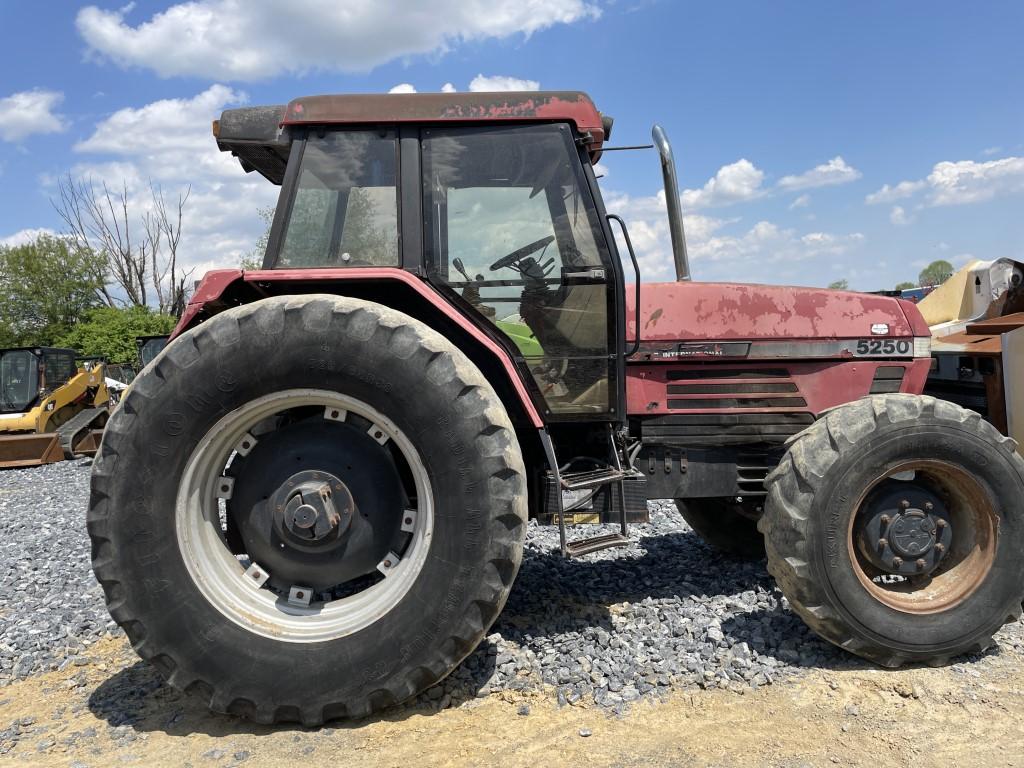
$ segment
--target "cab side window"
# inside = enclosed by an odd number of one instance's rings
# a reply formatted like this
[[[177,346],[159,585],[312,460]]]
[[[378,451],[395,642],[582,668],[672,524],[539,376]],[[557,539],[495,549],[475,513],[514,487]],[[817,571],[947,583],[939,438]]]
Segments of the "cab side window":
[[[329,131],[322,136],[312,135],[307,139],[302,155],[295,195],[285,223],[285,232],[274,268],[386,266],[399,266],[397,180],[397,142],[393,132],[359,131]]]

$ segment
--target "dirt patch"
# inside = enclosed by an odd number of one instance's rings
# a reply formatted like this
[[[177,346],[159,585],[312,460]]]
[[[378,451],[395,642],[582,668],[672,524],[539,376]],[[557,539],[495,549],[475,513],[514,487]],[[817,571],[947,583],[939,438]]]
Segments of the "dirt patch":
[[[553,695],[498,693],[446,710],[403,709],[377,719],[308,730],[299,726],[267,728],[208,713],[200,704],[168,687],[120,641],[106,640],[89,649],[89,663],[30,678],[0,689],[0,753],[0,762],[46,766],[84,765],[278,765],[301,761],[304,767],[344,763],[348,766],[530,766],[543,765],[764,766],[843,765],[881,767],[911,765],[1024,766],[1024,659],[1013,653],[995,653],[981,660],[938,669],[829,671],[815,670],[782,683],[743,694],[717,690],[673,694],[660,703],[641,703],[617,719],[592,706],[557,707]]]

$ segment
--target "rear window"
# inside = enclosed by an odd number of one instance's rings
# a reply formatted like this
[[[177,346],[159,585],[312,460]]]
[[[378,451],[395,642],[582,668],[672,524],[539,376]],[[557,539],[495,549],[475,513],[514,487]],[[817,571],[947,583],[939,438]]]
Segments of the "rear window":
[[[44,378],[43,387],[52,390],[66,383],[77,371],[74,353],[70,351],[45,351],[44,356]]]

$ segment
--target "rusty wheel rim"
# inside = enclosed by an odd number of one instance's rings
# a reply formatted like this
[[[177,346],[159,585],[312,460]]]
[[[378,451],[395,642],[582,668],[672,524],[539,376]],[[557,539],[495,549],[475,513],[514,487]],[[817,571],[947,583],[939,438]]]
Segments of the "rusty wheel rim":
[[[889,469],[873,481],[858,500],[850,524],[847,539],[850,559],[860,583],[872,597],[892,609],[911,614],[930,614],[945,611],[961,603],[974,593],[986,579],[994,564],[997,542],[998,517],[989,493],[978,480],[957,466],[938,460],[920,460],[900,464]],[[892,509],[887,509],[885,491],[906,497]],[[915,498],[926,500],[917,507],[906,502]],[[876,525],[887,516],[886,528],[880,532]],[[928,548],[928,530],[932,532],[932,545]],[[906,484],[902,493],[898,484]],[[924,572],[910,574],[910,569]]]

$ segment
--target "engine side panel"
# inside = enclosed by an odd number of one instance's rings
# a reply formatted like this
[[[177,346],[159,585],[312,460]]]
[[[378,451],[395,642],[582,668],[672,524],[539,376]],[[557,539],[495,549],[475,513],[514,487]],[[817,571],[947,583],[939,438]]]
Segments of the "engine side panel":
[[[929,334],[920,314],[911,303],[884,296],[821,289],[723,283],[676,282],[672,283],[646,283],[641,286],[640,331],[641,342],[776,341],[854,339],[872,335],[872,326],[883,324],[889,327],[882,335],[889,337],[910,337]],[[632,291],[627,291],[627,340],[635,339],[636,333]]]

